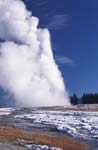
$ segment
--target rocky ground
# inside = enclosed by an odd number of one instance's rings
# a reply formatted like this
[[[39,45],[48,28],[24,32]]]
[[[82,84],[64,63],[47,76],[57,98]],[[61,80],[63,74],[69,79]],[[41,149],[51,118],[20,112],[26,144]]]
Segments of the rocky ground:
[[[0,143],[0,150],[26,150],[26,148],[18,146],[16,146],[10,143]]]

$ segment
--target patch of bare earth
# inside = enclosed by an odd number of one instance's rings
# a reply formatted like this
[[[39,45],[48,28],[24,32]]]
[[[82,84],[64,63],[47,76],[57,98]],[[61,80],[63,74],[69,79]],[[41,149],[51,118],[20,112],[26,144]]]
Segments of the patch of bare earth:
[[[48,107],[50,108],[44,108],[44,110],[51,111],[77,111],[90,112],[98,112],[98,108],[96,107],[97,108],[92,108],[78,107],[54,107],[56,108],[52,107]]]
[[[34,143],[38,144],[42,144],[47,145],[53,147],[59,147],[63,149],[64,150],[88,150],[89,148],[86,144],[76,141],[70,137],[66,136],[51,136],[44,134],[32,133],[24,130],[18,129],[16,127],[8,125],[1,127],[0,130],[0,136],[2,136],[8,140],[12,141],[17,139],[18,138],[23,139],[30,140]]]

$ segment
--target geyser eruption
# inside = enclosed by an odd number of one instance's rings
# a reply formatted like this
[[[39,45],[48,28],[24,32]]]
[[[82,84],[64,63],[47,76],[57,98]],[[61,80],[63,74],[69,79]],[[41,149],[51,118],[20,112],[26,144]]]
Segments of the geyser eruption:
[[[13,95],[17,106],[51,106],[68,105],[69,103],[69,98],[64,86],[63,80],[53,57],[53,55],[50,42],[50,35],[48,30],[46,29],[41,29],[37,27],[39,22],[38,18],[32,16],[31,12],[27,10],[25,4],[20,0],[0,0],[0,42],[0,85],[4,90],[9,91],[10,94]]]

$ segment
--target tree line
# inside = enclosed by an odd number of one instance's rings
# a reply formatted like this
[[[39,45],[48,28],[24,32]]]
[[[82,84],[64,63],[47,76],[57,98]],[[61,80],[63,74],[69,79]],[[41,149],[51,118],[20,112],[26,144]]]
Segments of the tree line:
[[[72,105],[83,104],[98,104],[98,93],[84,93],[80,98],[75,94],[74,93],[71,97],[70,95],[70,100]]]

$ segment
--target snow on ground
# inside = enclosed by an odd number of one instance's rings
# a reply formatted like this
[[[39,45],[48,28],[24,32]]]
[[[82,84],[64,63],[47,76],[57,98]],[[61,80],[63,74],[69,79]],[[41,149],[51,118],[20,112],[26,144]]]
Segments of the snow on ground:
[[[23,143],[24,147],[28,149],[29,150],[64,150],[62,148],[54,147],[49,147],[48,145],[44,145],[32,143],[32,141],[30,141],[23,139],[17,139],[16,142],[17,144],[17,142],[22,143]]]
[[[34,123],[37,123],[54,125],[57,130],[72,136],[77,137],[82,137],[84,139],[88,139],[94,138],[98,139],[98,112],[90,112],[74,111],[67,111],[63,112],[59,111],[45,111],[41,110],[43,111],[33,111],[32,114],[16,115],[15,118],[20,118],[24,119],[25,118],[33,120]]]
[[[4,115],[8,115],[12,113],[11,112],[13,111],[13,108],[0,108],[0,116]]]
[[[33,149],[40,150],[63,150],[60,148],[54,147],[50,147],[46,145],[34,144],[33,144],[26,145],[27,148],[33,150]]]

